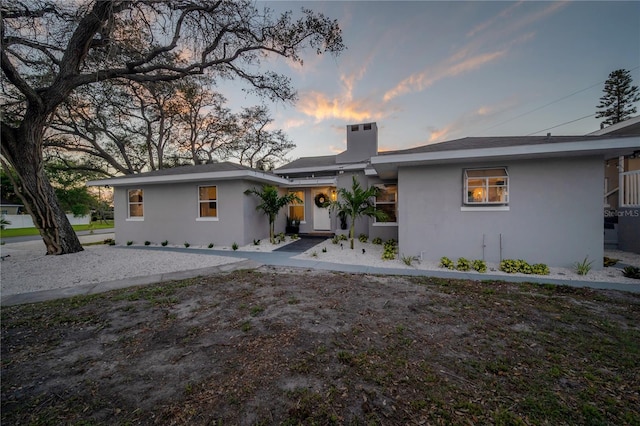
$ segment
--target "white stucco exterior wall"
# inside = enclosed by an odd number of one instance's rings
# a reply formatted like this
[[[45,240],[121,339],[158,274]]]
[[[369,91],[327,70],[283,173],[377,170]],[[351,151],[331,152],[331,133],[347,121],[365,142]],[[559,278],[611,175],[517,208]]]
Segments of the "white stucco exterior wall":
[[[603,160],[600,156],[563,159],[529,160],[479,164],[473,163],[400,168],[398,175],[399,205],[399,252],[404,255],[421,256],[426,260],[437,261],[443,256],[451,258],[483,259],[483,237],[484,239],[484,259],[489,262],[498,262],[502,259],[523,259],[530,263],[545,263],[550,266],[570,267],[587,256],[594,261],[593,268],[601,268],[603,255],[602,190],[604,175]],[[463,168],[507,167],[509,175],[509,211],[461,211],[463,196]],[[499,246],[502,236],[502,253]]]

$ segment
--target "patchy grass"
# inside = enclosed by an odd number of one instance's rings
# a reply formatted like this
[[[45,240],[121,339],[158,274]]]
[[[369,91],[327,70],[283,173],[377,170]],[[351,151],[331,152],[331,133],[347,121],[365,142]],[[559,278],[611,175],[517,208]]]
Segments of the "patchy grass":
[[[417,424],[545,424],[640,425],[640,294],[501,282],[403,277],[382,277],[266,268],[115,291],[105,294],[2,309],[2,424],[310,424],[394,425]]]

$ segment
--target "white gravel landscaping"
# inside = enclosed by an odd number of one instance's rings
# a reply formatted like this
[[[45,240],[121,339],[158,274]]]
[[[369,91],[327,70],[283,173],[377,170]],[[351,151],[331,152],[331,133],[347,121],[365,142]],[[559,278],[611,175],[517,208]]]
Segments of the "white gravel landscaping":
[[[338,244],[334,244],[329,239],[305,252],[294,257],[294,259],[314,260],[333,263],[346,264],[354,264],[375,267],[402,269],[437,270],[444,270],[439,267],[439,262],[427,261],[413,261],[411,266],[406,265],[400,257],[394,260],[382,260],[383,246],[370,243],[362,243],[356,239],[353,251],[349,247],[349,241],[342,241]],[[573,269],[550,267],[550,274],[544,277],[556,279],[640,284],[640,280],[623,277],[622,268],[610,267],[599,270],[592,270],[586,275],[578,275]],[[605,251],[605,256],[617,259],[622,263],[640,267],[640,254],[615,251]],[[516,276],[533,276],[522,274],[508,274],[499,270],[497,264],[487,263],[487,272],[493,275]],[[466,272],[477,275],[480,279],[483,274],[473,271]],[[458,259],[452,258],[454,262]]]
[[[106,245],[86,246],[84,251],[78,253],[60,256],[46,256],[42,242],[7,244],[1,247],[2,256],[9,255],[0,265],[1,289],[2,296],[46,290],[65,288],[81,285],[112,281],[151,275],[205,268],[237,262],[245,259],[194,253],[181,253],[173,251],[149,250],[130,248],[125,249]]]
[[[0,247],[1,256],[7,256],[0,264],[0,294],[4,296],[85,285],[153,275],[213,267],[242,261],[246,258],[228,257],[199,253],[194,249],[208,249],[207,246],[190,246],[194,253],[142,249],[143,245],[133,245],[126,248],[101,244],[84,246],[85,250],[75,254],[59,256],[46,256],[43,241],[34,241],[6,244]],[[239,247],[237,252],[270,252],[294,241],[288,238],[285,242],[278,244],[271,244],[268,239],[260,241],[259,245],[251,244]],[[113,234],[80,236],[82,244],[103,241],[108,238],[112,238]],[[233,251],[232,246],[216,246],[212,249]],[[167,245],[167,248],[185,248],[184,245]],[[158,243],[151,247],[162,247]]]
[[[105,282],[219,266],[247,260],[246,258],[219,256],[212,254],[203,254],[200,249],[209,249],[205,246],[192,246],[179,252],[174,250],[145,250],[142,246],[122,247],[103,245],[85,246],[84,252],[61,256],[46,256],[43,243],[39,240],[21,243],[11,243],[0,246],[1,256],[8,256],[0,264],[0,295],[5,296]],[[334,263],[400,269],[441,270],[437,262],[415,261],[409,266],[399,258],[392,260],[382,260],[383,247],[369,242],[363,244],[356,240],[354,250],[349,249],[349,241],[343,241],[336,245],[327,239],[306,252],[293,257],[293,259],[312,260]],[[583,277],[568,268],[550,268],[549,278],[569,280],[594,281],[638,284],[639,280],[624,277],[620,268],[609,267],[599,270],[593,270]],[[269,252],[295,241],[288,238],[285,242],[273,245],[266,238],[257,245],[249,244],[238,248],[237,252]],[[617,251],[609,251],[604,254],[623,263],[640,267],[640,255]],[[81,242],[101,241],[110,235],[81,236]],[[495,275],[509,275],[498,270],[498,265],[488,264],[488,273]],[[214,250],[233,251],[232,247],[214,246]],[[473,271],[469,272],[481,278],[483,274]],[[176,245],[171,247],[184,249],[183,245]],[[152,247],[161,247],[155,243]],[[527,276],[522,274],[512,275]]]

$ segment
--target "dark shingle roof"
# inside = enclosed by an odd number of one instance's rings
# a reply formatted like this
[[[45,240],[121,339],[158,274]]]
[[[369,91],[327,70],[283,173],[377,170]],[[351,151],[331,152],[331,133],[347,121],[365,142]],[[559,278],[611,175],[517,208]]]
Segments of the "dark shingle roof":
[[[577,142],[602,139],[602,136],[590,136],[515,136],[493,137],[468,137],[460,139],[421,146],[404,150],[381,152],[378,155],[406,154],[461,150],[489,148],[502,148],[527,145],[552,144],[556,143]]]
[[[293,161],[279,168],[275,169],[276,173],[284,170],[304,168],[316,168],[321,167],[336,166],[336,155],[331,155],[329,156],[303,157]]]
[[[120,176],[117,179],[137,178],[144,177],[163,176],[182,175],[199,173],[220,172],[242,170],[255,170],[249,167],[229,162],[218,162],[220,163],[215,163],[196,165],[188,165],[171,168],[168,168],[135,174]]]

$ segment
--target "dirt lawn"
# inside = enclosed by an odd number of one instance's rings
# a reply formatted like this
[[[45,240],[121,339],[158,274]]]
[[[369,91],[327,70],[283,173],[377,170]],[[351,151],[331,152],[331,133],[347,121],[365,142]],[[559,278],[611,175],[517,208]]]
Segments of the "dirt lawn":
[[[2,309],[2,424],[153,424],[226,425],[316,424],[391,425],[420,424],[640,424],[640,294],[563,287],[408,277],[356,275],[264,267],[256,271],[243,271],[116,291],[106,294]]]

